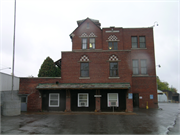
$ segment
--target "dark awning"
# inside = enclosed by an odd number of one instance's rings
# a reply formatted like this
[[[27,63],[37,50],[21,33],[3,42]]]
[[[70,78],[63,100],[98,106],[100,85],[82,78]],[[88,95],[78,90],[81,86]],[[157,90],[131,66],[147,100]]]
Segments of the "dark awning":
[[[44,89],[128,89],[130,88],[130,84],[128,83],[91,83],[81,84],[77,83],[79,84],[76,83],[72,84],[68,83],[64,84],[49,84],[45,83],[47,84],[40,84],[35,88],[43,90]]]

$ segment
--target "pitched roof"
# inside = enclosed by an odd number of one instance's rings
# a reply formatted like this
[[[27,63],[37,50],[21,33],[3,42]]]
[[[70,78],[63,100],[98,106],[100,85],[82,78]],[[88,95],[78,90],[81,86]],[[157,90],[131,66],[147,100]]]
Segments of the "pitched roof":
[[[99,20],[92,19],[90,18],[85,18],[87,19],[79,20],[77,22],[78,26],[82,24],[85,20],[89,19],[93,22],[99,27],[102,25],[100,24]]]
[[[82,24],[88,19],[92,21],[100,30],[101,28],[100,29],[101,23],[100,25],[99,20],[92,19],[88,18],[81,20],[79,20],[77,21],[78,27],[69,35],[72,40],[72,36],[73,32],[77,30],[80,26]]]

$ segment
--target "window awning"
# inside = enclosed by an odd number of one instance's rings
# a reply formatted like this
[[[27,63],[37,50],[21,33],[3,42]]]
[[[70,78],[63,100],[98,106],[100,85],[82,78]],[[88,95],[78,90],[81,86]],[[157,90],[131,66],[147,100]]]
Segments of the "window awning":
[[[130,87],[130,83],[88,83],[82,84],[84,83],[80,84],[79,83],[77,84],[78,83],[71,84],[73,83],[69,84],[71,83],[62,84],[58,84],[52,83],[54,84],[45,83],[47,84],[39,84],[36,88],[41,90],[50,89],[129,89]]]

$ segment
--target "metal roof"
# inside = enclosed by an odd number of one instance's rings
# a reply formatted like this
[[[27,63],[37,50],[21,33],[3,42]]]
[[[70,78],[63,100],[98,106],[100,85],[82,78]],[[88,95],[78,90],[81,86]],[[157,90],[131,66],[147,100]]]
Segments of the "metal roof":
[[[58,84],[53,83],[49,84],[51,83],[46,83],[44,84],[40,84],[35,88],[43,90],[41,89],[129,89],[131,87],[129,83],[84,83],[86,84],[82,83],[81,84],[77,83],[70,83],[62,84],[58,83]]]

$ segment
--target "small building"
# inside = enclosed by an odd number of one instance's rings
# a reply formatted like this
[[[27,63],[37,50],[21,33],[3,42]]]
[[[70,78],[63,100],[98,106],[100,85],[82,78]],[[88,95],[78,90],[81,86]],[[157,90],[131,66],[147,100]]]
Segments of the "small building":
[[[20,106],[20,97],[18,93],[19,93],[19,84],[20,80],[19,77],[14,76],[14,83],[13,92],[12,89],[12,75],[11,75],[4,73],[0,72],[0,93],[1,99],[0,103],[1,107],[1,114],[6,115],[8,115],[19,114],[21,110]],[[11,104],[7,104],[7,102],[12,101],[10,100],[17,101],[19,104],[18,106],[18,103],[16,107],[13,103]],[[13,111],[12,110],[16,112],[10,112],[8,111]],[[8,109],[10,108],[15,108],[13,109]]]
[[[157,90],[158,98],[158,102],[168,102],[168,99],[165,93],[160,90]]]
[[[77,21],[77,28],[69,35],[72,42],[72,51],[61,52],[61,58],[55,62],[61,69],[61,77],[53,78],[20,78],[20,90],[18,94],[27,95],[27,111],[39,111],[43,110],[52,111],[98,111],[96,112],[105,111],[112,111],[113,109],[116,111],[133,111],[133,107],[145,108],[148,101],[149,108],[157,108],[158,106],[157,96],[156,73],[153,31],[153,27],[139,28],[129,28],[115,27],[113,26],[105,28],[101,28],[101,24],[98,20],[88,18]]]

